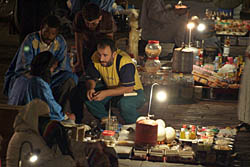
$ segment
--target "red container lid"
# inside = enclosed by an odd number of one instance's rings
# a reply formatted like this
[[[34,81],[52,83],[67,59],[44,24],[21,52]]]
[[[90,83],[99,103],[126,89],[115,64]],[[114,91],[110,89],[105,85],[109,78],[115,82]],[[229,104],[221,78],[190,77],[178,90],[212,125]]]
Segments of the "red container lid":
[[[159,41],[155,40],[149,40],[148,43],[151,44],[159,44]]]
[[[103,136],[114,136],[115,135],[115,131],[109,130],[104,130],[102,133]]]

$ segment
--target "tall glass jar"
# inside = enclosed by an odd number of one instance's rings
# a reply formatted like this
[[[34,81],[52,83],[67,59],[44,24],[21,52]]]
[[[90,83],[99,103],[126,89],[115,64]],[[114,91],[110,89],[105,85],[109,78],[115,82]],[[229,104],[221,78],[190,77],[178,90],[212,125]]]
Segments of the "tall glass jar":
[[[152,58],[148,58],[145,64],[145,66],[146,72],[151,73],[156,73],[159,69],[160,71],[161,64],[159,58],[160,57],[156,57]]]
[[[148,58],[160,57],[159,56],[160,54],[162,49],[161,44],[160,46],[159,41],[153,40],[149,40],[148,43],[145,48],[145,52]]]
[[[147,56],[148,57],[146,62],[145,64],[145,68],[146,72],[153,73],[155,73],[159,70],[161,66],[159,58],[160,52],[161,54],[162,47],[160,46],[159,41],[153,40],[149,40],[148,43],[145,48],[145,52]]]

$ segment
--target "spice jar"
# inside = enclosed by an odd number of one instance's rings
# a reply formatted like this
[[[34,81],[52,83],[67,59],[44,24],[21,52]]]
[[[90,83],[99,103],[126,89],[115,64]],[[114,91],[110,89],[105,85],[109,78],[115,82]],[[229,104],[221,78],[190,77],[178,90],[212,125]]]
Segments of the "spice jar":
[[[145,48],[145,52],[148,58],[145,64],[145,68],[147,72],[155,73],[156,72],[159,70],[161,65],[159,60],[159,56],[161,52],[162,49],[159,43],[159,41],[153,40],[149,40],[148,43]]]
[[[109,130],[104,130],[101,134],[100,138],[103,140],[107,147],[114,147],[116,142],[115,133],[115,131]]]

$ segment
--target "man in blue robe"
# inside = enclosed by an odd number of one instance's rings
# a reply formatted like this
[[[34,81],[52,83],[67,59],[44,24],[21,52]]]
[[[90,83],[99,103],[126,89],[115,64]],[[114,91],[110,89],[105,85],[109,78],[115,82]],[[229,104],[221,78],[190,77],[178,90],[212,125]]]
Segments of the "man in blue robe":
[[[70,60],[68,55],[67,57],[67,47],[66,42],[62,35],[58,34],[60,23],[59,19],[55,16],[49,14],[43,21],[41,25],[41,30],[27,35],[23,42],[19,48],[8,70],[5,75],[4,88],[4,94],[9,97],[10,93],[11,93],[13,84],[14,84],[15,80],[30,70],[30,65],[33,58],[39,53],[45,51],[50,51],[57,60],[58,62],[58,66],[55,71],[52,75],[52,79],[50,83],[50,87],[56,100],[63,108],[64,112],[69,109],[69,103],[67,99],[72,88],[76,85],[77,81],[77,76],[73,73],[70,64]]]
[[[64,120],[64,113],[60,111],[62,111],[62,108],[55,100],[50,87],[49,84],[51,81],[51,73],[56,69],[58,62],[49,51],[45,51],[38,54],[33,60],[31,64],[31,68],[30,72],[27,72],[16,79],[13,85],[12,90],[9,95],[8,104],[13,105],[25,105],[37,98],[42,100],[47,103],[50,109],[50,119],[60,121]]]
[[[71,155],[72,157],[72,152],[69,148],[69,144],[67,140],[67,134],[63,126],[59,122],[69,118],[71,120],[75,120],[75,114],[66,112],[64,113],[62,112],[62,108],[55,100],[50,87],[49,84],[51,81],[51,75],[56,69],[58,65],[57,59],[53,56],[51,52],[47,51],[44,51],[35,56],[30,65],[31,70],[20,76],[16,79],[13,85],[13,89],[10,93],[9,97],[8,104],[15,105],[24,105],[29,104],[32,100],[36,99],[40,99],[48,104],[50,110],[49,117],[45,115],[39,117],[39,129],[40,133],[43,137],[50,148],[55,144],[59,144],[58,145],[63,155]]]

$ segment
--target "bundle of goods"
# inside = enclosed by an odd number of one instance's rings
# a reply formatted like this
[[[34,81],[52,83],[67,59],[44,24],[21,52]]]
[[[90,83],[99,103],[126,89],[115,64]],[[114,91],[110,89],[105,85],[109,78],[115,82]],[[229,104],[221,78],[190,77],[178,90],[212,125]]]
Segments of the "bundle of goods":
[[[214,72],[198,66],[194,65],[193,66],[193,73],[192,71],[193,75],[194,81],[198,82],[211,87],[227,87],[228,85],[227,83],[222,81],[222,78],[221,78]]]
[[[246,35],[248,31],[250,26],[249,27],[249,22],[244,21],[240,20],[234,20],[230,19],[228,20],[217,20],[215,26],[216,34],[221,35],[229,35],[244,36]]]
[[[204,85],[206,85],[210,87],[217,88],[239,88],[239,84],[232,82],[234,81],[230,75],[232,73],[217,73],[213,71],[207,69],[194,65],[193,66],[193,73],[192,71],[194,81],[195,81]]]

